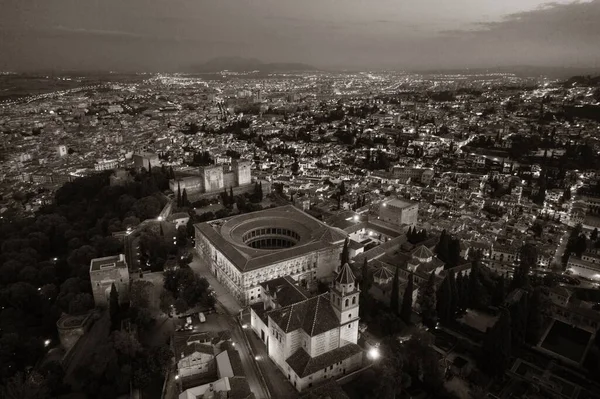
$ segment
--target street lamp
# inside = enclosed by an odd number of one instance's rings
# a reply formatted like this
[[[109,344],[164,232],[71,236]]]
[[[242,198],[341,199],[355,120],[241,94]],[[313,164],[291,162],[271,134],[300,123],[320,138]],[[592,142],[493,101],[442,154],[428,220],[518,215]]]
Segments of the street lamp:
[[[51,341],[50,339],[46,339],[44,342],[44,346],[47,347],[50,345]]]
[[[378,348],[376,347],[372,347],[368,352],[368,357],[373,360],[377,360],[380,356],[380,353]]]
[[[157,219],[159,221],[163,221],[163,217],[162,216],[158,216]]]

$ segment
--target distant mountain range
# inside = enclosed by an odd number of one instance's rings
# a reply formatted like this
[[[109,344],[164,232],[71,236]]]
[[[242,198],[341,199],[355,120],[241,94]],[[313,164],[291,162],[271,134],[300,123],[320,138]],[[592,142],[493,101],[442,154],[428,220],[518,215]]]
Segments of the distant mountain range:
[[[195,65],[190,68],[190,72],[197,73],[208,73],[226,70],[234,72],[247,72],[251,71],[270,72],[308,71],[318,69],[313,66],[302,63],[265,63],[257,59],[252,58],[234,57],[218,57],[201,64]]]

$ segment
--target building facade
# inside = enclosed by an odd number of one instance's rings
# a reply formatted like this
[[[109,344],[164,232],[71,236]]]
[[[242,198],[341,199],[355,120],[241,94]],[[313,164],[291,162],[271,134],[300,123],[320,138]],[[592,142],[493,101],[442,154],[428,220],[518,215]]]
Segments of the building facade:
[[[170,188],[174,193],[185,188],[188,194],[219,193],[230,188],[247,187],[251,187],[252,180],[251,177],[251,162],[234,160],[230,166],[226,165],[213,165],[200,168],[198,176],[191,176],[170,180],[169,184]]]
[[[418,217],[418,203],[396,199],[390,199],[392,200],[383,201],[379,207],[379,218],[385,222],[391,223],[398,226],[404,225],[409,226],[416,226]]]
[[[260,284],[279,277],[290,276],[302,286],[311,289],[315,287],[318,281],[332,281],[334,274],[334,265],[339,263],[340,256],[346,234],[341,230],[326,225],[314,218],[292,206],[284,206],[195,225],[196,235],[196,251],[207,263],[212,273],[233,295],[242,304],[260,303],[263,292]]]
[[[270,287],[265,293],[262,302],[251,306],[251,325],[253,330],[265,345],[269,356],[297,390],[301,391],[347,374],[360,368],[363,361],[363,349],[357,345],[359,320],[359,289],[349,265],[345,264],[338,271],[329,292],[311,297],[300,287],[296,287],[294,281],[288,278],[275,280],[265,283],[265,287]]]
[[[95,305],[101,307],[108,307],[112,284],[114,284],[119,295],[119,303],[127,303],[129,300],[129,274],[127,265],[124,254],[119,255],[93,259],[92,258],[90,266],[90,277]]]

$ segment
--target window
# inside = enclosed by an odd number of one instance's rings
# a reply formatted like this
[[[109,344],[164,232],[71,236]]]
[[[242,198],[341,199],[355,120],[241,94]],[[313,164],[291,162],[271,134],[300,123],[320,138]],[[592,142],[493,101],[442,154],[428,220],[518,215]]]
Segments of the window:
[[[352,304],[356,304],[356,296],[355,296],[353,297],[352,298]]]
[[[346,307],[349,306],[349,299],[345,299],[345,305]]]
[[[348,326],[349,330],[352,326],[352,323],[349,323]]]
[[[349,312],[348,318],[351,318],[352,316],[351,312],[350,314]]]
[[[257,298],[261,298],[261,294],[259,293],[257,296]]]

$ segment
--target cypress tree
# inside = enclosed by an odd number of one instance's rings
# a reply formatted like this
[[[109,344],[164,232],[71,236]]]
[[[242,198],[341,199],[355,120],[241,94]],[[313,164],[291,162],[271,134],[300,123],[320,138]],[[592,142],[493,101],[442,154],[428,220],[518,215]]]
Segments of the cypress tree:
[[[393,280],[390,301],[390,307],[392,311],[394,314],[398,314],[399,308],[399,269],[397,266],[396,268]]]
[[[408,282],[404,293],[402,302],[401,307],[400,317],[406,324],[410,324],[411,322],[413,300],[414,280],[412,272],[409,276]]]
[[[235,202],[235,201],[233,193],[232,187],[230,187],[229,198],[230,204],[234,204]]]
[[[349,247],[348,249],[349,240],[347,237],[344,242],[344,243],[340,258],[341,262],[341,266],[343,266],[350,261],[349,256]]]
[[[367,290],[368,291],[370,284],[370,279],[368,273],[368,268],[367,259],[365,256],[361,271],[361,282],[363,290]]]
[[[170,166],[169,169],[169,175],[170,179],[174,179],[175,178],[175,174],[172,166]]]
[[[449,238],[446,232],[446,230],[443,230],[440,236],[438,243],[435,248],[435,251],[439,259],[445,262],[448,262],[449,248]]]
[[[452,267],[456,267],[460,261],[460,251],[461,253],[460,245],[460,240],[458,239],[451,238],[449,242],[449,248],[448,255],[447,264]]]
[[[178,181],[177,199],[177,206],[178,208],[182,206],[182,196],[180,184]]]
[[[434,327],[437,321],[436,300],[435,273],[431,272],[427,281],[423,289],[423,291],[419,299],[420,310],[424,325],[430,328]]]
[[[186,189],[184,188],[182,193],[181,202],[181,206],[185,206],[184,207],[189,205],[189,203]]]
[[[437,292],[437,303],[436,305],[437,315],[441,323],[447,323],[451,321],[452,317],[452,293],[449,281],[450,280],[446,277],[442,282]]]
[[[592,232],[590,236],[590,238],[592,241],[596,241],[598,238],[598,228],[595,228]]]
[[[503,308],[499,318],[496,322],[493,327],[489,328],[484,338],[481,351],[481,369],[491,376],[498,376],[503,374],[509,366],[511,351],[511,317],[508,309]]]
[[[528,319],[528,306],[527,295],[523,295],[520,301],[514,304],[510,307],[511,323],[511,334],[512,342],[516,348],[524,344],[526,336],[527,323]]]
[[[150,159],[148,162],[148,173],[151,174],[152,174],[152,169]]]
[[[532,345],[537,345],[543,332],[543,321],[545,310],[545,304],[541,290],[538,286],[532,293],[528,301],[529,309],[527,316],[526,336],[525,337],[527,342]]]
[[[462,272],[461,272],[456,275],[456,279],[457,299],[456,298],[457,306],[457,311],[459,314],[463,312],[465,308],[464,305],[464,300],[463,296],[464,292],[464,288],[463,286],[465,282]]]
[[[492,296],[492,303],[496,306],[500,306],[504,302],[506,295],[506,283],[505,276],[501,275],[497,282],[496,282]]]
[[[451,294],[450,297],[451,301],[450,302],[450,315],[452,319],[455,319],[459,309],[459,295],[455,276],[454,271],[450,271],[448,275],[448,281]]]
[[[112,329],[118,329],[118,321],[120,309],[119,304],[119,297],[118,292],[114,283],[111,286],[111,290],[109,296],[109,311]]]

